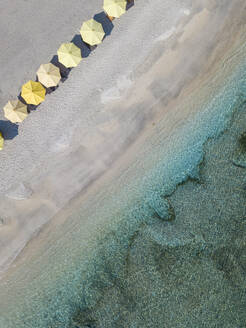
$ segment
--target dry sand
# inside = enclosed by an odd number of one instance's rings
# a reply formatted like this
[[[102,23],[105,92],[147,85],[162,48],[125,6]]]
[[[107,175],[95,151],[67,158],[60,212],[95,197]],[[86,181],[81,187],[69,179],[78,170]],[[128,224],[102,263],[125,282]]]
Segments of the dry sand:
[[[47,100],[20,125],[18,136],[6,142],[5,148],[1,153],[0,174],[1,178],[0,223],[0,272],[6,270],[30,239],[37,234],[46,223],[66,207],[70,211],[88,195],[98,191],[129,166],[144,139],[154,132],[153,123],[157,123],[160,117],[166,119],[166,137],[172,134],[198,109],[193,107],[183,111],[177,111],[177,104],[181,104],[196,90],[209,81],[212,71],[218,68],[231,54],[233,43],[237,43],[245,30],[245,1],[211,1],[207,0],[145,1],[137,0],[132,8],[119,20],[115,20],[112,32],[97,49],[81,62],[80,66],[72,70],[67,80],[53,93],[47,96]],[[41,9],[38,1],[20,2],[16,1],[0,1],[0,38],[4,46],[0,58],[1,73],[7,78],[0,85],[0,105],[3,107],[7,100],[18,95],[21,86],[26,80],[35,78],[35,72],[41,63],[45,63],[49,61],[61,42],[68,41],[77,33],[82,22],[100,11],[101,1],[54,1],[43,1]],[[79,195],[76,201],[70,201]]]

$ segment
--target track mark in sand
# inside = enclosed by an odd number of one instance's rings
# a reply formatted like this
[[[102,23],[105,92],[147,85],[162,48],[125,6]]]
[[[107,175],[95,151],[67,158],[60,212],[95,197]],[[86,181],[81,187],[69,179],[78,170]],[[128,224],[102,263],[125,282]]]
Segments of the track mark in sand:
[[[120,99],[124,92],[126,92],[131,86],[133,82],[129,77],[124,75],[125,76],[121,76],[116,82],[116,86],[111,87],[110,89],[104,90],[102,91],[101,96],[101,103],[104,104]]]

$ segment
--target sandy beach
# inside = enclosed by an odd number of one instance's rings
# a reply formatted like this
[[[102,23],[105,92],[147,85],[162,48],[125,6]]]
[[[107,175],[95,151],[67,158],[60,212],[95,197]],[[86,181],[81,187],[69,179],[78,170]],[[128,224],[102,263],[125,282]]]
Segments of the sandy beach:
[[[0,191],[0,272],[12,271],[24,262],[18,258],[27,243],[32,246],[29,252],[45,242],[45,232],[39,233],[43,228],[50,232],[80,203],[84,202],[113,181],[134,162],[143,144],[158,128],[158,120],[165,118],[166,124],[163,135],[167,140],[178,131],[183,124],[195,114],[199,107],[185,106],[183,111],[179,111],[179,105],[190,99],[197,90],[210,84],[217,70],[225,64],[225,76],[233,70],[235,51],[245,35],[245,15],[246,5],[244,1],[172,1],[171,7],[168,1],[159,0],[152,2],[138,0],[121,19],[113,21],[113,28],[102,44],[90,53],[77,68],[71,71],[67,80],[40,105],[18,128],[18,135],[12,139],[13,129],[0,120],[0,127],[11,140],[7,140],[1,154],[0,174],[1,178]],[[2,108],[10,98],[19,95],[21,85],[31,78],[35,80],[35,72],[41,63],[49,62],[62,42],[69,41],[77,34],[82,22],[101,11],[101,1],[63,1],[43,2],[42,9],[37,1],[18,3],[0,1],[0,38],[4,46],[0,58],[1,71],[5,78],[0,87],[0,104]],[[211,96],[209,86],[203,100]],[[24,253],[28,256],[28,246]],[[16,258],[15,266],[10,266]]]

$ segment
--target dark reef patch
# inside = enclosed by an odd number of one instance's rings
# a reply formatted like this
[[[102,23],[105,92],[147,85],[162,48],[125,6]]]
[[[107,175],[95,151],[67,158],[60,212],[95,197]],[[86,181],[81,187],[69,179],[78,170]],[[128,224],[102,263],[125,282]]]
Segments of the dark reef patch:
[[[236,149],[234,153],[233,160],[234,165],[238,166],[239,167],[246,168],[246,132],[243,132],[240,136],[238,140],[238,144]]]

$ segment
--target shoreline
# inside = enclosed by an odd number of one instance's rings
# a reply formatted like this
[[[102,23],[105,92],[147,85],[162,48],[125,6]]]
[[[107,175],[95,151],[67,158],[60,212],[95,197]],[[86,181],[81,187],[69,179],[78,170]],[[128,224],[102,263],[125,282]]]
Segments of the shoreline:
[[[118,175],[120,171],[127,169],[127,162],[129,166],[129,158],[132,158],[136,148],[145,139],[149,137],[153,133],[152,124],[158,116],[158,113],[162,118],[162,112],[160,115],[160,109],[167,106],[170,108],[167,112],[169,116],[169,120],[173,119],[174,113],[169,112],[175,106],[175,102],[178,103],[178,102],[182,103],[180,99],[185,99],[183,98],[190,94],[191,90],[195,91],[194,90],[194,84],[198,89],[198,86],[201,86],[201,81],[200,79],[201,71],[198,77],[199,84],[197,81],[197,76],[193,82],[193,83],[189,84],[185,83],[185,93],[181,87],[181,90],[176,97],[174,89],[174,95],[171,96],[171,101],[169,99],[168,103],[166,98],[163,103],[159,103],[158,98],[156,103],[152,95],[147,94],[145,102],[146,102],[145,107],[147,109],[145,121],[143,124],[143,128],[140,129],[137,138],[133,137],[134,142],[126,148],[128,149],[127,154],[128,158],[124,158],[126,154],[123,155],[123,161],[120,157],[116,163],[110,159],[113,162],[110,162],[108,158],[105,158],[105,162],[100,164],[100,169],[104,172],[102,178],[99,178],[99,184],[96,182],[94,186],[90,184],[90,189],[89,194],[95,192],[95,190],[100,184],[102,187],[105,182],[107,176],[108,181],[113,179],[114,174]],[[10,206],[12,213],[13,218],[13,209],[17,212],[19,217],[20,211],[24,212],[25,217],[26,215],[26,221],[28,218],[25,212],[28,208],[30,214],[30,204],[34,208],[31,212],[32,218],[35,214],[35,208],[33,205],[35,205],[35,200],[36,198],[36,203],[38,206],[38,202],[41,198],[42,202],[41,203],[46,205],[48,209],[47,216],[51,215],[52,218],[54,216],[59,217],[62,215],[65,221],[67,214],[65,213],[70,213],[76,208],[76,204],[80,204],[81,201],[87,197],[86,193],[81,196],[81,192],[72,197],[73,200],[69,201],[68,205],[65,206],[66,210],[60,208],[62,201],[60,200],[56,202],[48,199],[44,197],[44,194],[42,194],[42,189],[45,183],[47,185],[47,181],[45,182],[41,180],[36,180],[36,186],[42,181],[41,185],[37,190],[37,194],[32,193],[31,200],[27,199],[23,201],[18,201],[8,200],[6,205],[6,199],[4,200],[5,202],[4,208]],[[136,87],[136,85],[143,86],[148,90],[149,81],[155,77],[158,70],[158,68],[162,67],[163,55],[165,59],[165,52],[160,58],[159,62],[152,67],[152,65],[149,73],[148,71],[146,76],[139,76],[135,81],[131,87],[130,94],[126,93],[124,97],[128,99],[126,103],[129,109],[130,108],[140,102],[141,97],[142,99],[141,88]],[[39,224],[43,221],[39,219],[38,225],[35,233],[35,228],[32,227],[33,231],[32,233],[32,237],[37,236],[40,232],[40,230],[42,235],[44,230],[48,228],[44,225],[48,222],[43,222],[43,226]],[[113,125],[107,124],[100,128],[100,132],[106,134],[108,133],[108,129],[115,128],[115,125],[113,121]],[[24,255],[22,254],[27,252],[28,245],[24,248],[26,242],[22,242],[22,253],[19,247],[21,245],[14,245],[21,253],[21,257]],[[98,146],[98,140],[100,141],[100,136],[98,132],[94,141],[94,145],[92,142],[92,149],[95,147],[96,150]],[[18,263],[22,263],[25,261],[17,257],[14,263],[14,268],[18,267]],[[108,109],[108,112],[114,111],[118,104],[116,99],[113,103],[112,108]],[[9,223],[10,226],[14,228],[15,224],[18,228],[18,220],[17,219]],[[79,158],[85,154],[83,152],[84,150],[82,146],[82,150],[78,158],[75,157],[75,163],[78,163]],[[28,236],[27,243],[35,244],[36,241],[32,238],[30,242],[31,236]],[[140,90],[140,92],[131,96],[131,89]],[[170,137],[170,135],[173,128],[175,132],[175,128],[172,127],[172,129],[166,131],[166,135]],[[51,222],[47,224],[54,229],[56,228],[54,222],[50,221]],[[172,124],[177,125],[175,124],[180,124],[179,120],[173,120]],[[3,251],[6,255],[6,249],[3,249],[1,256],[1,260],[3,257]],[[150,113],[148,111],[151,106],[155,109]],[[51,190],[49,190],[49,194],[55,191],[51,185]],[[209,70],[211,71],[212,67],[209,64],[208,73],[209,75]],[[191,113],[187,113],[187,118],[190,117]],[[111,170],[111,165],[113,165],[115,169]],[[9,248],[8,241],[5,247]],[[213,68],[216,67],[217,62],[215,62]],[[32,186],[31,190],[33,193],[34,188]],[[66,156],[71,156],[69,152]],[[192,33],[191,36],[188,32],[189,37],[192,37]],[[121,111],[125,114],[121,107]],[[90,139],[93,135],[89,135]],[[62,219],[58,219],[58,221],[62,221]],[[194,25],[191,29],[192,30],[194,29]],[[120,102],[122,101],[122,97],[119,101]],[[88,188],[85,185],[85,190]],[[82,195],[85,192],[85,191],[82,191]],[[182,35],[181,37],[181,44],[182,42]],[[162,70],[159,71],[163,74]],[[26,203],[23,206],[23,202]],[[206,12],[205,16],[208,14]],[[62,160],[63,153],[61,157]],[[58,171],[59,175],[61,173]],[[43,217],[45,212],[43,212]],[[17,256],[18,256],[18,254],[14,254]],[[148,130],[148,133],[145,131]],[[129,155],[130,152],[132,155]],[[221,53],[221,49],[219,52]],[[45,188],[47,191],[47,187]],[[158,74],[157,79],[158,81]],[[90,155],[90,153],[87,154]],[[30,230],[30,224],[29,227]],[[117,123],[116,126],[117,128]],[[133,128],[134,130],[134,125]],[[100,142],[99,144],[100,147]],[[59,153],[58,156],[59,158]],[[93,156],[92,159],[93,161]],[[6,265],[5,268],[6,270]]]

